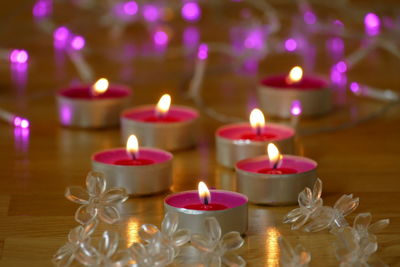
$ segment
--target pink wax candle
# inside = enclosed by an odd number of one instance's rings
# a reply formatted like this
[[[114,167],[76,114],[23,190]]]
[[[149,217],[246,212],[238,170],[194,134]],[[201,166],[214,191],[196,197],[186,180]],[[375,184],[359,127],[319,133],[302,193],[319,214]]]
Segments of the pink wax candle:
[[[168,190],[172,183],[172,161],[173,157],[171,153],[159,149],[151,148],[139,147],[137,137],[133,135],[128,139],[127,148],[118,148],[101,151],[92,155],[92,162],[93,170],[105,173],[108,181],[107,184],[110,187],[124,187],[130,195],[148,195]]]
[[[299,192],[308,186],[312,185],[317,177],[316,173],[317,163],[310,159],[304,157],[289,155],[281,155],[275,145],[269,143],[268,148],[268,156],[260,156],[246,159],[239,161],[236,165],[238,188],[239,192],[246,194],[251,202],[263,204],[276,205],[282,205],[296,203]]]
[[[123,140],[131,134],[137,135],[142,141],[144,145],[149,146],[156,147],[172,151],[192,147],[197,143],[197,123],[199,115],[197,111],[191,108],[182,106],[170,106],[171,100],[169,95],[165,94],[160,99],[157,105],[153,105],[141,106],[126,110],[121,114],[121,127]]]
[[[216,141],[217,161],[222,165],[232,168],[234,167],[236,162],[242,159],[256,156],[264,154],[266,146],[269,142],[273,142],[279,145],[280,149],[286,153],[292,153],[293,151],[295,131],[292,127],[270,123],[266,124],[263,113],[258,109],[254,109],[250,115],[250,123],[240,123],[225,125],[216,130]]]
[[[102,78],[92,85],[83,85],[65,88],[57,92],[57,96],[59,119],[62,125],[71,127],[94,128],[100,128],[116,126],[119,124],[119,115],[121,111],[129,105],[131,94],[130,88],[122,85],[110,85],[106,79]]]
[[[315,75],[308,74],[303,76],[303,72],[301,68],[297,66],[290,71],[289,75],[275,75],[267,77],[261,80],[257,90],[261,108],[270,115],[286,118],[290,118],[290,107],[292,102],[297,100],[301,102],[303,108],[302,115],[308,116],[324,114],[332,109],[332,93],[327,81]]]
[[[213,216],[217,218],[221,226],[223,234],[224,233],[232,231],[237,231],[243,234],[247,229],[247,197],[241,194],[234,192],[222,190],[209,190],[203,182],[200,182],[198,190],[185,191],[167,196],[164,201],[164,206],[166,211],[177,212],[179,215],[179,223],[178,228],[190,229],[194,233],[202,233],[205,218]]]

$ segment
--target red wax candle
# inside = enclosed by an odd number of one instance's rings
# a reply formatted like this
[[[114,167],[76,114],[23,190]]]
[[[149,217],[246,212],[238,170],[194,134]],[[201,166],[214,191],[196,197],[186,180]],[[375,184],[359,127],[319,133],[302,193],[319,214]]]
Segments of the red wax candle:
[[[179,122],[190,121],[198,118],[197,112],[192,109],[186,107],[176,106],[171,106],[168,112],[164,115],[156,116],[156,105],[149,105],[130,109],[123,112],[122,117],[129,120],[142,122],[155,123],[174,123]]]
[[[280,175],[285,174],[292,174],[297,173],[297,170],[290,168],[263,168],[257,171],[258,173],[271,174],[276,174]]]
[[[119,165],[130,166],[134,166],[149,165],[153,163],[154,163],[154,161],[150,159],[145,159],[139,158],[137,159],[123,159],[115,161],[114,164]]]
[[[294,129],[283,125],[275,124],[270,123],[265,126],[261,128],[261,134],[257,134],[254,130],[249,123],[241,123],[239,124],[232,124],[224,126],[218,129],[216,134],[220,137],[227,139],[234,140],[247,140],[264,142],[267,141],[272,142],[286,139],[293,138],[295,133]]]
[[[328,84],[326,81],[316,76],[306,75],[304,75],[300,81],[296,82],[288,82],[288,78],[287,75],[277,75],[273,76],[270,76],[262,80],[261,83],[264,86],[271,87],[284,90],[284,89],[307,90],[318,90],[322,89],[327,88]]]
[[[130,103],[131,91],[128,87],[121,85],[110,85],[105,92],[94,95],[92,92],[92,85],[82,85],[78,86],[70,87],[60,90],[57,94],[58,110],[60,123],[65,126],[89,128],[101,128],[115,126],[119,124],[120,120],[119,116],[122,110],[126,108]]]
[[[222,204],[214,203],[204,204],[198,203],[200,204],[190,204],[183,207],[186,209],[196,210],[211,211],[224,210],[228,208],[228,207]]]

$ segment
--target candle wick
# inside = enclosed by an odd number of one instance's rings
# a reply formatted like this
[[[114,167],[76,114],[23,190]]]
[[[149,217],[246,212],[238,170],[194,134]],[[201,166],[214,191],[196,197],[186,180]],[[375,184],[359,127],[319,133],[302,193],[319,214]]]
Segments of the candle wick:
[[[137,158],[136,153],[130,153],[131,157],[132,160],[136,160]]]
[[[204,199],[204,205],[208,205],[209,203],[208,199],[206,196]]]
[[[276,161],[273,166],[273,169],[277,169],[279,161]]]
[[[257,136],[261,136],[261,128],[262,127],[258,126],[256,128],[256,134]]]

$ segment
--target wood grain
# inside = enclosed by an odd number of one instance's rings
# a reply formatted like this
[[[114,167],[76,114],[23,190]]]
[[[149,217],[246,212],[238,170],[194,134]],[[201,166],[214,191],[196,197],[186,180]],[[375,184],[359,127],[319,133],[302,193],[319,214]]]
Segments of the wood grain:
[[[7,1],[6,12],[0,11],[0,23],[8,26],[0,29],[0,43],[3,48],[19,47],[28,49],[30,54],[29,73],[26,85],[17,86],[6,62],[0,62],[0,107],[25,116],[31,120],[29,138],[24,139],[9,125],[0,122],[0,266],[49,266],[52,255],[65,241],[69,230],[75,226],[73,215],[77,206],[67,201],[63,196],[65,188],[70,185],[83,185],[86,174],[90,169],[90,155],[96,151],[122,145],[118,128],[96,131],[62,128],[57,121],[54,95],[56,90],[78,80],[75,69],[68,60],[56,63],[51,37],[39,31],[31,21],[30,8],[32,1]],[[298,153],[314,159],[319,163],[318,172],[324,183],[324,201],[331,205],[343,194],[354,193],[361,201],[357,212],[372,212],[374,220],[390,218],[391,225],[378,236],[380,247],[378,256],[392,266],[400,266],[400,106],[394,106],[381,116],[362,124],[336,131],[298,137],[296,143]],[[124,59],[119,48],[134,43],[136,48],[144,47],[148,39],[142,27],[132,27],[122,39],[110,39],[106,30],[91,23],[93,15],[84,13],[87,17],[76,20],[87,24],[71,23],[71,28],[87,36],[90,47],[85,55],[99,77],[104,75],[112,81],[126,83],[134,89],[134,105],[155,103],[162,93],[171,92],[173,103],[194,106],[184,95],[193,66],[193,60],[182,57],[158,56],[128,60]],[[250,205],[248,229],[245,246],[239,251],[250,266],[279,266],[278,236],[283,235],[292,243],[300,242],[312,252],[312,266],[337,266],[332,244],[333,236],[326,232],[309,234],[298,231],[291,231],[289,225],[282,225],[282,217],[294,207],[273,207]],[[207,104],[220,112],[245,118],[254,102],[255,88],[258,79],[267,73],[286,71],[300,61],[298,57],[289,55],[271,56],[261,62],[258,74],[240,72],[235,61],[223,55],[212,54],[204,84],[203,97]],[[232,190],[236,190],[235,173],[218,165],[215,160],[214,135],[216,128],[223,125],[202,112],[200,145],[196,148],[174,153],[173,192],[197,188],[198,180],[205,180],[209,186]],[[156,196],[130,199],[122,206],[123,220],[113,227],[121,232],[126,246],[138,240],[137,229],[143,223],[160,224],[163,216],[163,199],[166,193]],[[385,52],[376,51],[348,74],[348,78],[399,91],[400,80],[398,74],[400,63]],[[346,101],[327,117],[301,121],[301,129],[306,130],[340,124],[351,119],[377,111],[384,105],[380,102],[343,95]],[[201,21],[200,26],[204,33],[204,40],[229,40],[227,20],[212,19]],[[322,55],[318,60],[316,72],[327,74],[332,60]],[[178,36],[186,24],[177,21],[171,46],[178,46],[181,40]],[[73,13],[70,8],[59,13],[60,23],[67,23]],[[322,39],[315,41],[323,47]]]

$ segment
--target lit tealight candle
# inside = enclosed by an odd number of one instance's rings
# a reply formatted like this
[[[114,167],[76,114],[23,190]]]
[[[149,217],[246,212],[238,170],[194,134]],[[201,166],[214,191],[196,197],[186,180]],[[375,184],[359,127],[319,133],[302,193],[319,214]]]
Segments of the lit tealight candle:
[[[332,109],[332,91],[327,82],[323,79],[314,75],[303,75],[303,71],[301,67],[295,66],[290,71],[288,75],[276,75],[267,77],[261,81],[257,90],[261,108],[270,115],[288,118],[291,116],[291,111],[290,107],[292,102],[296,100],[300,101],[303,106],[303,115],[308,116],[318,115],[326,113]]]
[[[261,156],[242,160],[237,163],[236,167],[238,187],[238,191],[247,195],[250,201],[256,203],[274,205],[283,205],[295,203],[297,202],[298,193],[306,187],[311,187],[317,177],[316,173],[317,163],[310,159],[304,157],[289,155],[281,155],[278,149],[274,144],[270,143],[267,148],[268,156]]]
[[[70,87],[60,90],[57,95],[59,119],[62,125],[71,127],[92,128],[100,128],[116,126],[119,124],[119,115],[121,111],[129,105],[131,94],[131,89],[122,85],[110,85],[107,79],[102,78],[91,85],[86,85]]]
[[[122,137],[125,141],[129,135],[136,134],[143,144],[147,146],[156,147],[172,151],[192,147],[197,143],[197,123],[199,115],[196,110],[188,107],[171,105],[171,98],[169,94],[164,94],[155,106],[151,105],[135,107],[124,111],[121,116],[121,121]]]
[[[110,188],[115,187],[124,187],[130,195],[148,195],[168,190],[172,183],[172,162],[173,156],[168,152],[159,149],[139,147],[139,143],[136,136],[132,135],[127,140],[126,148],[120,148],[105,150],[97,153],[92,156],[92,164],[93,170],[105,173],[107,178],[107,184]]]
[[[290,127],[278,124],[266,123],[263,113],[258,109],[254,109],[250,115],[249,123],[242,123],[226,125],[219,128],[216,133],[216,141],[217,161],[222,165],[232,168],[234,167],[236,162],[242,159],[265,154],[265,148],[268,142],[274,142],[278,144],[282,151],[286,153],[292,153],[293,151],[295,130]]]
[[[177,212],[179,216],[179,221],[178,228],[189,229],[194,233],[203,233],[204,229],[203,228],[205,218],[213,216],[219,221],[221,228],[223,234],[232,231],[237,231],[243,234],[247,229],[247,201],[248,203],[247,197],[241,194],[234,192],[222,190],[209,190],[204,182],[200,182],[197,190],[180,192],[166,197],[164,201],[165,212]]]

